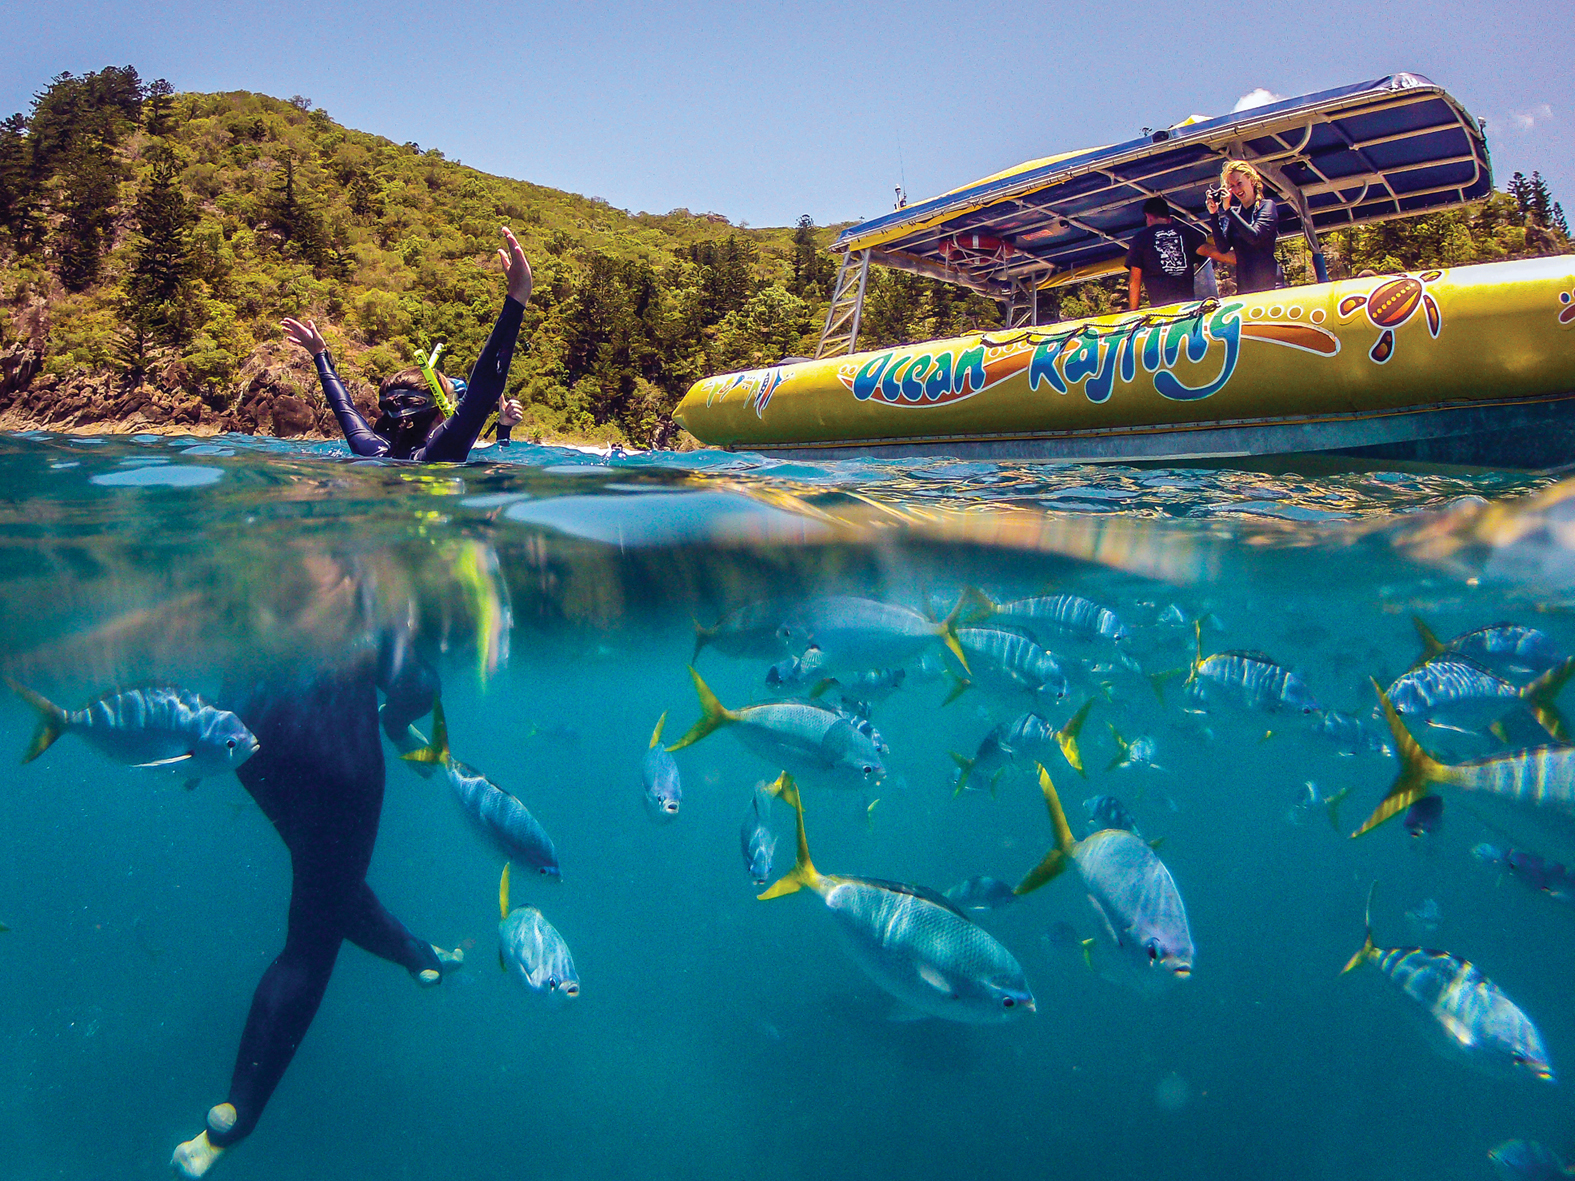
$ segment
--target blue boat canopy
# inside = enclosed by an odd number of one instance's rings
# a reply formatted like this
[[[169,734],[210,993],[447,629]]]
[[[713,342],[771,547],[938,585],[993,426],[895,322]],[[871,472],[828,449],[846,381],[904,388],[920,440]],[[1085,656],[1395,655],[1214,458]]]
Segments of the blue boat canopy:
[[[1151,195],[1167,198],[1179,218],[1204,226],[1206,193],[1227,160],[1244,159],[1255,166],[1281,200],[1280,236],[1306,235],[1321,273],[1318,232],[1461,205],[1490,194],[1491,168],[1483,129],[1461,104],[1424,76],[1400,72],[1382,79],[1275,102],[1215,118],[1195,118],[1128,142],[1030,162],[968,186],[847,228],[831,248],[846,255],[827,329],[831,335],[840,304],[854,302],[870,262],[965,286],[1016,307],[1012,321],[1034,322],[1037,313],[1023,312],[1039,290],[1121,270],[1127,241],[1144,223],[1140,204]],[[856,339],[857,307],[852,308],[852,338]]]

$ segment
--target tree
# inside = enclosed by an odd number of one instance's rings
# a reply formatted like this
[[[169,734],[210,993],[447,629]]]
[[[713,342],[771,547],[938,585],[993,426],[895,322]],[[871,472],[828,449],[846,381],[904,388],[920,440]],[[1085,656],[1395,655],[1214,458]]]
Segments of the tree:
[[[31,141],[27,134],[28,120],[18,112],[0,123],[0,222],[9,234],[14,248],[20,253],[29,253],[37,247],[44,235],[39,213],[41,193],[36,180]]]
[[[283,170],[281,178],[263,201],[263,214],[267,225],[305,261],[320,269],[332,260],[332,252],[320,216],[315,207],[298,192],[293,151],[286,151],[282,158]]]
[[[197,219],[179,185],[179,163],[174,151],[166,145],[155,145],[146,151],[153,165],[136,201],[135,216],[137,227],[134,256],[123,285],[131,318],[154,338],[166,344],[183,344],[189,333],[189,279],[192,266],[191,231]]]
[[[161,137],[169,134],[173,128],[174,88],[166,79],[158,79],[147,86],[144,126],[149,135]]]

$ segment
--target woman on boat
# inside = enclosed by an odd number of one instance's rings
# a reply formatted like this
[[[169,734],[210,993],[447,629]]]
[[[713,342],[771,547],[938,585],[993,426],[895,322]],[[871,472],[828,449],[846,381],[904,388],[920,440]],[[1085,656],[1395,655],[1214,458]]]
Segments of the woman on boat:
[[[420,368],[407,368],[383,380],[379,394],[380,418],[370,425],[357,409],[334,367],[324,339],[314,321],[282,320],[285,337],[311,353],[326,397],[355,455],[432,462],[464,462],[506,387],[513,350],[533,284],[531,269],[514,234],[505,226],[506,247],[499,250],[507,281],[507,294],[497,322],[468,379],[462,401],[446,416],[441,405],[452,405],[456,386],[443,375]],[[499,409],[499,433],[522,420],[521,406],[510,398]]]
[[[1215,261],[1228,263],[1233,267],[1238,294],[1269,290],[1279,286],[1278,265],[1274,254],[1279,232],[1279,214],[1276,201],[1264,194],[1262,178],[1252,165],[1243,161],[1230,161],[1221,171],[1221,189],[1217,200],[1212,190],[1207,200],[1208,213],[1215,216],[1215,249],[1204,253]]]

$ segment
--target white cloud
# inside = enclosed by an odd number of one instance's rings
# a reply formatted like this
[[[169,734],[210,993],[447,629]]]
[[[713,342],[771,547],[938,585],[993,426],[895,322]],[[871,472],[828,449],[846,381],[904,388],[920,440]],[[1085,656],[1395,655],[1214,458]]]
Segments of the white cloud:
[[[1538,124],[1547,122],[1554,117],[1550,104],[1543,103],[1524,111],[1510,111],[1510,125],[1516,130],[1522,133],[1530,132]]]
[[[1264,87],[1258,87],[1241,96],[1232,109],[1232,113],[1238,113],[1279,101],[1286,97],[1275,93]]]

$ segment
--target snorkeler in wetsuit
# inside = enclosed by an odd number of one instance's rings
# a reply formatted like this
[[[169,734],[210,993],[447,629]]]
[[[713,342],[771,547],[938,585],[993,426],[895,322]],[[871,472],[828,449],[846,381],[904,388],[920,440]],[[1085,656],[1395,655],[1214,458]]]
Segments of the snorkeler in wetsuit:
[[[407,970],[421,987],[433,986],[463,961],[461,952],[447,953],[414,936],[376,898],[365,879],[377,835],[384,789],[384,757],[378,734],[378,721],[398,748],[412,745],[410,723],[430,711],[439,685],[434,670],[407,648],[385,642],[379,655],[370,650],[337,667],[256,688],[235,709],[259,739],[260,751],[237,771],[239,779],[280,834],[291,854],[292,886],[285,946],[258,983],[240,1042],[227,1100],[210,1109],[205,1130],[177,1148],[171,1162],[177,1177],[201,1178],[225,1150],[250,1134],[317,1012],[344,939]],[[376,699],[379,687],[387,699],[380,715]]]
[[[384,380],[380,389],[380,418],[370,425],[356,408],[334,367],[324,339],[313,321],[282,320],[285,336],[312,354],[326,398],[356,456],[436,462],[464,462],[505,389],[514,347],[533,283],[530,267],[514,234],[504,227],[505,248],[499,250],[507,281],[507,294],[497,322],[468,379],[463,399],[451,415],[444,417],[427,376],[421,369],[406,369]],[[508,399],[499,414],[500,437],[523,417],[518,401]],[[455,390],[447,378],[433,374],[450,402]]]

